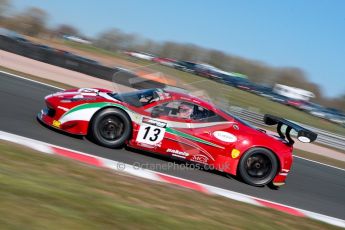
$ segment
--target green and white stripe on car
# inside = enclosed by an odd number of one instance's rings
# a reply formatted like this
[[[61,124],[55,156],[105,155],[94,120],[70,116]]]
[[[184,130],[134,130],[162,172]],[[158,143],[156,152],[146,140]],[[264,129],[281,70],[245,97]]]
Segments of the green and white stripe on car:
[[[96,112],[102,108],[107,107],[116,107],[125,110],[130,117],[132,121],[140,125],[144,116],[135,112],[120,104],[108,102],[99,102],[97,103],[90,103],[79,105],[71,109],[64,114],[62,116],[59,120],[62,124],[69,121],[77,120],[90,121],[92,117]],[[155,118],[155,120],[167,123],[166,131],[174,135],[197,142],[219,148],[224,148],[224,147],[205,140],[183,132],[175,129],[176,128],[196,128],[209,127],[219,125],[231,124],[233,122],[217,122],[197,123],[193,123],[177,122],[160,119]],[[147,117],[151,119],[151,117]]]
[[[140,122],[140,117],[137,116],[137,113],[135,113],[124,106],[119,104],[107,102],[101,102],[97,103],[89,103],[80,105],[73,108],[68,111],[64,114],[62,116],[58,121],[62,124],[69,121],[75,120],[79,120],[90,121],[92,117],[99,109],[110,106],[120,108],[126,111],[130,117],[134,122]]]
[[[169,127],[167,127],[166,130],[166,132],[182,137],[190,140],[198,142],[215,147],[224,149],[224,147],[213,143],[200,138],[194,136],[177,130]]]

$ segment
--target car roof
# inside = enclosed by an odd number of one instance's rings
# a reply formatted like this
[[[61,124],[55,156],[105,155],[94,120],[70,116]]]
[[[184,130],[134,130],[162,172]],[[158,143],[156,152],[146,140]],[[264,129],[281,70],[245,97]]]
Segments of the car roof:
[[[206,108],[214,108],[217,107],[206,99],[208,98],[201,98],[193,95],[189,92],[185,90],[186,91],[173,89],[168,88],[170,89],[164,89],[165,92],[169,93],[174,100],[179,100],[190,101],[190,102],[198,104]]]
[[[214,104],[210,101],[207,100],[207,98],[203,98],[200,96],[195,96],[190,93],[191,92],[184,89],[172,87],[161,89],[163,88],[153,88],[138,90],[139,91],[129,92],[125,94],[145,93],[149,93],[153,91],[159,92],[163,92],[169,94],[169,96],[168,97],[163,99],[159,104],[161,103],[165,103],[176,100],[180,100],[196,104],[207,109],[220,112],[222,114],[226,116],[224,117],[228,117],[230,116],[233,120],[234,115],[229,115],[229,113],[225,113],[222,108],[219,107]],[[145,106],[147,106],[152,107],[157,105],[155,101],[154,103]]]
[[[214,108],[215,106],[205,98],[202,98],[192,95],[191,92],[186,90],[186,89],[175,87],[168,87],[164,88],[153,88],[143,89],[136,91],[124,93],[127,94],[146,93],[148,93],[154,91],[158,92],[162,92],[162,91],[169,94],[169,98],[173,100],[180,100],[189,101],[200,105],[205,107]]]

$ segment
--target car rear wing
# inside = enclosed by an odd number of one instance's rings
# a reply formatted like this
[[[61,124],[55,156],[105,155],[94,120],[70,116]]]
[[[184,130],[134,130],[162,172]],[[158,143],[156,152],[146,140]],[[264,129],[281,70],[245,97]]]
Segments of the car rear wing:
[[[291,130],[293,130],[297,132],[297,139],[302,142],[305,143],[310,143],[316,140],[317,136],[317,134],[294,123],[282,118],[273,115],[267,114],[266,114],[263,119],[265,124],[270,125],[277,125],[277,131],[280,137],[287,140],[289,144],[289,145],[293,145],[294,141],[291,137]],[[282,128],[285,124],[286,128],[285,132],[284,133]]]

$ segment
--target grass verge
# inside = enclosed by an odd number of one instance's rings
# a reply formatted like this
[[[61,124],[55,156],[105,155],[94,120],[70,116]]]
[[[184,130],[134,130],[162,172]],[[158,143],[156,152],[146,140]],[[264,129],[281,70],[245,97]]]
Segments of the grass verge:
[[[336,229],[335,227],[310,219],[292,216],[269,209],[257,207],[215,196],[210,196],[186,189],[182,189],[178,187],[139,179],[105,170],[91,167],[58,157],[49,156],[6,142],[0,141],[0,181],[1,185],[0,196],[0,223],[1,229],[151,229],[274,229]]]

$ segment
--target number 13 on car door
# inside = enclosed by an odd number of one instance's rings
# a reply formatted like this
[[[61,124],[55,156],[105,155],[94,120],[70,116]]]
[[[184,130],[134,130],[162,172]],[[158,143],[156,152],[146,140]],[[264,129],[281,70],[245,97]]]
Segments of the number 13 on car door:
[[[162,141],[164,137],[166,125],[168,125],[166,123],[152,119],[144,117],[138,133],[136,141],[142,143],[143,143],[151,145],[155,145]]]

